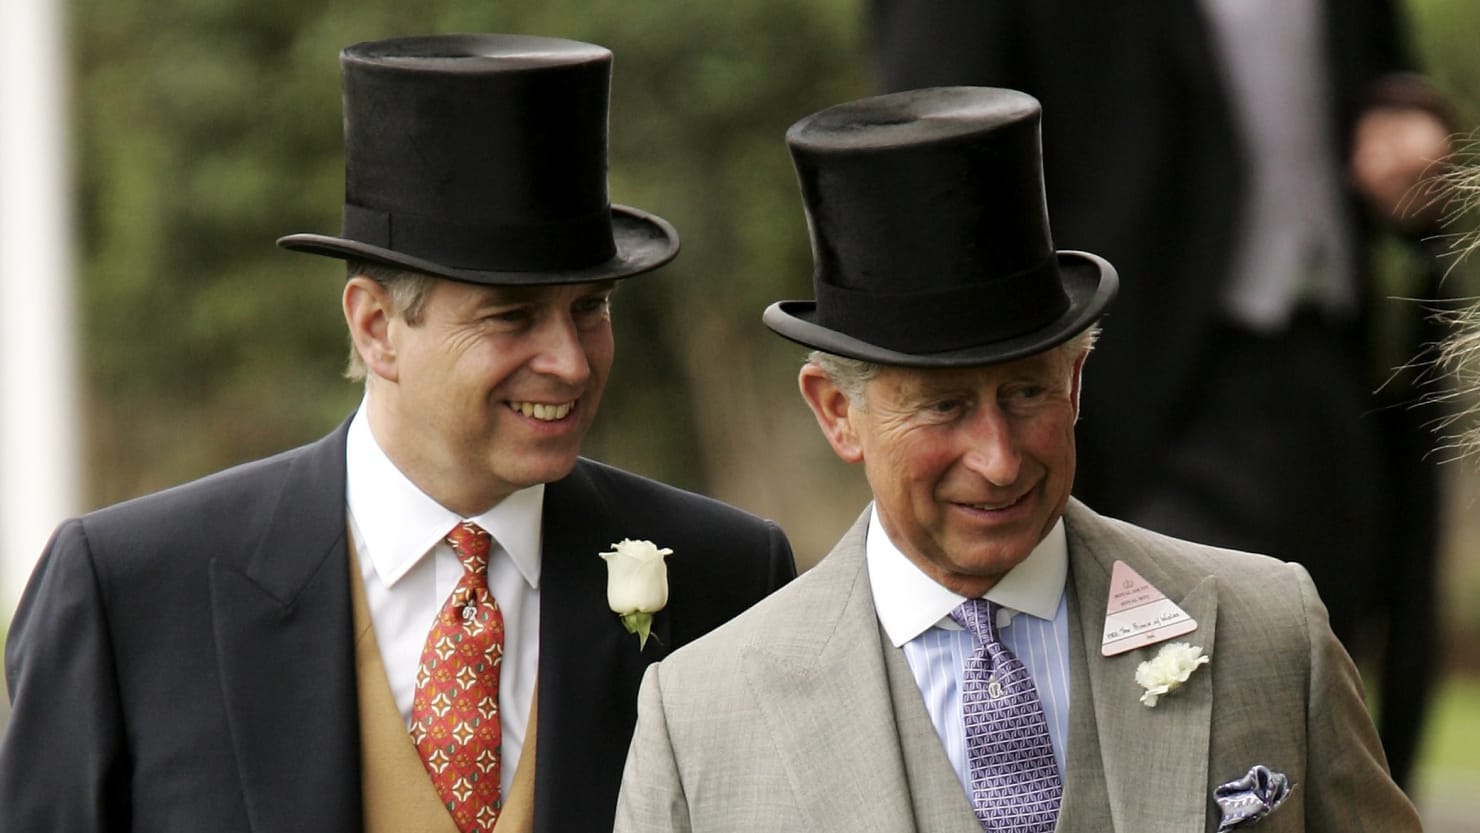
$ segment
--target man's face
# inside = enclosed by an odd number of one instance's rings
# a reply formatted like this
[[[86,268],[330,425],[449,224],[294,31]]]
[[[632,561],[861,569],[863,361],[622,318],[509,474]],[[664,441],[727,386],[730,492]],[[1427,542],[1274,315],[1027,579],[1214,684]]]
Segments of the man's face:
[[[487,287],[437,279],[433,284],[421,321],[414,327],[398,316],[388,319],[385,338],[393,353],[391,378],[371,376],[372,428],[388,455],[419,487],[452,510],[468,515],[483,511],[517,489],[561,478],[572,469],[594,417],[613,359],[614,348],[609,311],[613,282],[531,287]]]
[[[839,455],[850,462],[862,461],[886,533],[907,556],[938,583],[969,597],[979,596],[1031,553],[1061,515],[1069,496],[1075,468],[1074,425],[1076,421],[1080,373],[1084,355],[1054,349],[999,365],[954,369],[883,368],[864,387],[862,408],[838,392],[830,398],[827,384],[806,381],[810,368],[803,371],[803,390]]]

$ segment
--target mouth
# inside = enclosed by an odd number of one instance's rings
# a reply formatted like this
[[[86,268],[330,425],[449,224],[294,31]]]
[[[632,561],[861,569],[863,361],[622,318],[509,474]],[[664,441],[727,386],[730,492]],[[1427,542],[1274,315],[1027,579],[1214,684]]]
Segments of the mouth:
[[[974,511],[996,513],[1008,511],[1024,504],[1032,492],[1030,491],[1010,500],[994,502],[974,503],[964,503],[958,504]]]
[[[545,422],[555,422],[566,418],[575,409],[576,399],[567,402],[557,403],[543,403],[510,401],[506,403],[511,410],[526,417]]]

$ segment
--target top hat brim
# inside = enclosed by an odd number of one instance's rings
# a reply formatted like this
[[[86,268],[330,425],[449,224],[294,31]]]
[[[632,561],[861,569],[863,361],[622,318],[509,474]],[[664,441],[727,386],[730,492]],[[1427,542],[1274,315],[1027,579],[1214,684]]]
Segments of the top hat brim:
[[[468,283],[487,285],[526,285],[583,283],[632,277],[655,269],[672,260],[679,251],[679,237],[673,226],[661,217],[630,207],[612,204],[611,223],[616,254],[601,263],[578,267],[544,270],[496,271],[459,268],[379,246],[337,236],[308,233],[288,235],[277,240],[277,244],[285,249],[347,260],[360,260]]]
[[[873,344],[817,323],[818,311],[816,301],[782,301],[771,304],[763,313],[763,322],[777,334],[810,348],[845,357],[886,365],[909,367],[957,367],[995,364],[1029,356],[1067,341],[1096,322],[1118,291],[1118,276],[1113,266],[1103,258],[1089,253],[1065,250],[1056,252],[1062,285],[1069,299],[1068,308],[1050,323],[1023,334],[979,345],[931,353],[906,353]],[[920,321],[918,327],[931,327],[931,321]]]

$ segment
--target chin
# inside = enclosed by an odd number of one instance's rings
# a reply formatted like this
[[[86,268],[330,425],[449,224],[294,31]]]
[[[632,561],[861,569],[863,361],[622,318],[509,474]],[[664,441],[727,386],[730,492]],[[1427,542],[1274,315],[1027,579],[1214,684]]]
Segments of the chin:
[[[1036,543],[1019,545],[1014,544],[995,547],[989,552],[980,554],[962,566],[969,568],[966,572],[979,578],[999,578],[1024,561],[1031,553]]]
[[[528,486],[551,482],[562,479],[572,471],[579,455],[572,454],[567,457],[555,460],[550,460],[526,470],[528,476],[523,479]]]

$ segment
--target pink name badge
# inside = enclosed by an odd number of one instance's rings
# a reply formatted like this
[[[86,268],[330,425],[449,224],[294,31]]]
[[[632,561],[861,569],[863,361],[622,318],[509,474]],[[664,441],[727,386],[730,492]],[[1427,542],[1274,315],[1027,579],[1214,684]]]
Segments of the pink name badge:
[[[1113,564],[1101,652],[1103,656],[1112,656],[1189,633],[1198,627],[1194,619],[1122,561],[1118,560]]]

